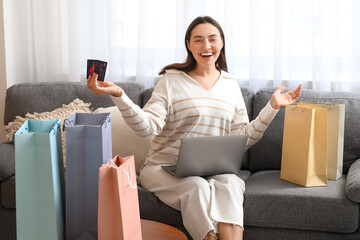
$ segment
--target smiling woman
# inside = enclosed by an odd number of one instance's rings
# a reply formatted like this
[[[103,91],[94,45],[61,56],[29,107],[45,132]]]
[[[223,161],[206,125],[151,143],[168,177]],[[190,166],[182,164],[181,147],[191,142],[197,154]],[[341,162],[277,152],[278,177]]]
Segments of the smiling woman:
[[[144,188],[154,193],[161,201],[174,208],[181,211],[184,225],[194,240],[234,239],[242,239],[243,225],[243,209],[242,205],[245,186],[244,181],[234,174],[225,173],[212,176],[192,176],[188,178],[178,178],[163,170],[160,166],[176,164],[181,140],[186,137],[218,136],[233,135],[248,135],[246,148],[251,147],[260,139],[269,124],[275,116],[279,108],[295,102],[300,96],[301,85],[296,89],[283,94],[284,87],[277,90],[256,119],[249,123],[246,107],[238,84],[234,77],[227,72],[227,65],[225,55],[225,40],[223,32],[219,24],[210,16],[196,18],[189,26],[185,36],[185,45],[188,55],[185,63],[178,63],[169,65],[163,68],[164,73],[154,90],[150,99],[142,109],[131,101],[120,87],[108,81],[97,81],[97,74],[88,77],[88,88],[98,95],[109,94],[131,128],[140,136],[154,136],[145,162],[140,171],[139,181]]]
[[[213,25],[209,23],[204,23],[206,24],[201,24],[196,26],[193,30],[189,40],[186,41],[188,49],[191,51],[194,57],[198,64],[198,67],[202,63],[199,55],[204,59],[206,59],[207,64],[215,64],[215,62],[218,58],[223,47],[223,41],[221,37],[218,29]],[[208,62],[208,60],[212,60],[212,62]]]
[[[225,38],[223,30],[220,26],[215,20],[207,16],[196,18],[189,26],[185,34],[185,46],[187,53],[187,57],[185,63],[179,63],[171,64],[166,66],[160,71],[159,75],[164,74],[167,69],[174,69],[186,72],[190,72],[194,70],[197,66],[197,58],[200,53],[215,54],[217,55],[212,58],[214,60],[213,63],[218,71],[225,70],[223,71],[228,71],[225,54]]]

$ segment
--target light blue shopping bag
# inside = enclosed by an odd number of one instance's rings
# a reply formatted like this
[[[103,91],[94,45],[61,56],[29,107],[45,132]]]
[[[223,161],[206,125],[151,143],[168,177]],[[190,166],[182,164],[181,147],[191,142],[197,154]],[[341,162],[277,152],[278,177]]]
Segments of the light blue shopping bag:
[[[66,240],[88,240],[97,239],[98,199],[99,173],[99,169],[103,163],[105,163],[112,159],[112,145],[111,128],[110,113],[88,114],[90,113],[76,113],[64,120],[63,126],[65,131],[66,139]]]
[[[19,240],[49,240],[47,239],[61,240],[65,238],[64,227],[64,216],[65,210],[64,206],[65,200],[65,189],[61,134],[60,123],[59,119],[45,121],[31,120],[27,120],[15,134],[15,164],[16,206],[17,238]]]

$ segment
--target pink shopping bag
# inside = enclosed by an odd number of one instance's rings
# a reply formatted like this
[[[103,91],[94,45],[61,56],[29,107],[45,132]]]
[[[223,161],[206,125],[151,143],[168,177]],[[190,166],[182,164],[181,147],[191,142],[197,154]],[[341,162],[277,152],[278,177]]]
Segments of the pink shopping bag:
[[[110,240],[114,239],[119,240],[142,240],[137,186],[134,160],[134,156],[122,158],[117,155],[117,156],[105,164],[103,164],[99,170],[99,190],[98,213],[98,240]]]

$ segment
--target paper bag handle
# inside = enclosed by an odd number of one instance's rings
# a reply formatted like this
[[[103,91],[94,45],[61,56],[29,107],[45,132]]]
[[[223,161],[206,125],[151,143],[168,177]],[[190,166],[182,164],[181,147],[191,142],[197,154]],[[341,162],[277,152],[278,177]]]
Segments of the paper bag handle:
[[[133,178],[132,172],[131,165],[129,165],[130,171],[130,175],[129,177],[129,173],[123,169],[122,169],[125,174],[126,174],[129,182],[130,187],[133,187],[131,188],[136,189],[137,185],[136,187],[136,183],[135,185],[132,180]]]
[[[73,126],[72,121],[70,121],[70,120],[66,118],[65,120],[64,118],[63,125],[63,131],[65,131],[66,125],[70,127]]]
[[[24,130],[25,130],[25,132],[26,134],[29,130],[28,126],[27,128],[26,126]],[[24,132],[20,132],[20,134],[23,134]]]
[[[293,111],[298,108],[302,109],[300,110],[303,112],[306,110],[304,109],[308,109],[306,106],[302,107],[300,107],[300,104],[296,104],[295,106],[297,106],[291,109]]]
[[[58,123],[54,124],[57,126],[55,130],[55,126],[53,127],[49,130],[49,135],[53,129],[54,131],[53,135],[57,134],[56,133],[56,129],[59,129],[60,128],[60,124]]]
[[[325,108],[329,109],[327,110],[331,110],[335,107],[334,106],[333,104],[329,102],[325,102],[322,107]],[[330,106],[330,108],[325,107],[327,106]]]
[[[334,108],[334,104],[328,101],[324,103],[324,102],[313,101],[311,102],[306,102],[300,101],[300,103],[296,105],[310,103],[321,104],[323,105],[320,107],[325,108],[329,110],[332,110]]]
[[[126,171],[123,169],[122,170],[127,176],[129,184],[133,189],[136,189],[136,184],[134,184],[132,180],[133,180],[132,169],[130,164],[129,166],[130,170],[130,174]],[[112,161],[114,160],[110,160],[107,164],[103,164],[103,165],[107,165],[113,168],[118,169],[119,167]]]
[[[111,120],[110,117],[106,117],[102,122],[100,125],[101,127],[105,122],[105,129],[107,126],[107,122],[109,122],[109,124]],[[107,120],[108,120],[109,121],[107,121]]]

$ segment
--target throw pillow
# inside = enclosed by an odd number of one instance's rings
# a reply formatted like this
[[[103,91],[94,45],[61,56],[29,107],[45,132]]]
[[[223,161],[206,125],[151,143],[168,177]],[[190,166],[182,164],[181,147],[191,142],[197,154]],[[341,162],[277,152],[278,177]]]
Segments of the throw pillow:
[[[345,191],[349,199],[355,202],[360,203],[360,158],[353,163],[352,164],[349,170],[347,175],[347,179],[345,189]]]
[[[121,157],[125,157],[127,156],[134,155],[135,161],[136,174],[139,175],[139,170],[145,161],[147,154],[148,154],[152,137],[141,137],[136,134],[126,123],[123,118],[121,113],[116,106],[105,108],[99,108],[93,112],[96,113],[111,113],[112,142],[113,156],[118,155]]]
[[[12,142],[14,139],[14,135],[17,131],[27,119],[42,120],[61,119],[61,130],[64,118],[65,119],[74,113],[91,113],[90,107],[91,103],[84,103],[82,100],[76,99],[67,105],[63,104],[62,107],[56,109],[50,112],[36,113],[36,112],[32,114],[28,113],[24,116],[26,117],[16,116],[14,121],[9,123],[5,126],[6,138],[6,142]],[[64,167],[66,167],[65,150],[65,134],[62,130],[62,137],[63,157]]]

